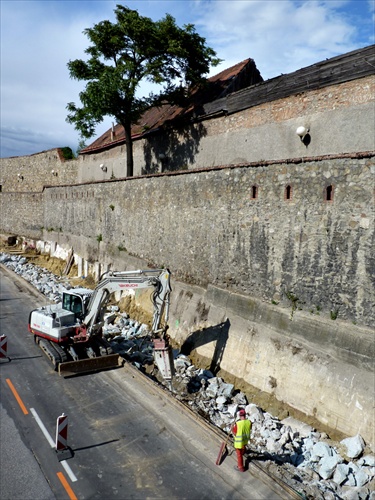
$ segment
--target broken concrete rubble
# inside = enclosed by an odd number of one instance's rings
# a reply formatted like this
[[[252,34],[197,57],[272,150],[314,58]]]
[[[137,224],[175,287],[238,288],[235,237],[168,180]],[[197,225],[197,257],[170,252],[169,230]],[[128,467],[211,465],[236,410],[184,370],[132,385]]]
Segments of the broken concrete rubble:
[[[350,458],[355,458],[359,457],[363,453],[365,446],[365,444],[361,436],[357,434],[356,436],[344,439],[340,442],[346,447],[346,455]]]
[[[375,495],[372,491],[375,483],[375,455],[364,455],[365,443],[362,437],[358,435],[344,439],[334,447],[330,443],[326,434],[317,432],[310,426],[291,417],[287,417],[281,421],[253,403],[247,401],[246,395],[209,371],[194,366],[189,357],[183,354],[177,354],[174,361],[176,373],[173,383],[173,390],[175,397],[187,403],[192,410],[202,415],[214,425],[229,434],[239,409],[244,408],[252,424],[252,435],[250,445],[250,458],[262,457],[263,461],[276,464],[281,468],[280,473],[294,478],[296,490],[304,490],[308,498],[364,500],[375,500]],[[147,365],[153,365],[153,345],[147,325],[141,324],[120,311],[117,306],[111,306],[104,318],[103,334],[116,352],[139,368],[145,369]],[[0,254],[0,262],[28,281],[52,302],[60,302],[63,290],[72,288],[67,279],[58,278],[48,271],[31,264],[23,257]],[[342,456],[338,450],[339,444],[344,451]]]

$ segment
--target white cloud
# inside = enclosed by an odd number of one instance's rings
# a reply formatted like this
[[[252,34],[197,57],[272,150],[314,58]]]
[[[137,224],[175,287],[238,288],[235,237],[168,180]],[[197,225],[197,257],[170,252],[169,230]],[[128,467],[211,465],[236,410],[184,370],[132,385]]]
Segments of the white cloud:
[[[70,145],[74,151],[78,144],[78,135],[73,126],[65,123],[67,102],[79,100],[79,93],[83,88],[81,83],[71,80],[68,73],[67,65],[68,59],[84,58],[84,51],[88,44],[87,38],[83,34],[83,30],[99,21],[89,12],[80,18],[73,17],[69,24],[65,12],[55,6],[56,2],[6,2],[2,9],[3,20],[1,38],[2,43],[1,74],[2,85],[1,100],[1,119],[2,127],[1,156],[16,155],[31,153],[55,147]],[[13,149],[18,140],[19,150]],[[99,133],[103,133],[109,126],[105,126]]]
[[[208,33],[219,55],[225,60],[220,67],[222,69],[249,57],[253,58],[262,75],[266,79],[293,71],[330,57],[353,50],[356,46],[353,39],[356,29],[326,3],[316,1],[296,2],[291,0],[275,1],[240,1],[234,0],[230,2],[222,2],[206,4],[205,14],[196,22],[200,29]],[[332,2],[338,6],[343,5],[343,2]]]

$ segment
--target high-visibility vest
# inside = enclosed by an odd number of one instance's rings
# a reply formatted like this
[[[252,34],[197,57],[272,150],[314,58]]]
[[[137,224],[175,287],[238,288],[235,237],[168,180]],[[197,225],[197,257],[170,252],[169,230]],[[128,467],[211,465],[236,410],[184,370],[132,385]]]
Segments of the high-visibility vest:
[[[250,438],[251,427],[251,423],[249,420],[245,419],[246,420],[241,420],[237,422],[236,423],[237,428],[237,432],[235,436],[234,437],[234,447],[238,449],[240,449],[244,447],[248,442]]]

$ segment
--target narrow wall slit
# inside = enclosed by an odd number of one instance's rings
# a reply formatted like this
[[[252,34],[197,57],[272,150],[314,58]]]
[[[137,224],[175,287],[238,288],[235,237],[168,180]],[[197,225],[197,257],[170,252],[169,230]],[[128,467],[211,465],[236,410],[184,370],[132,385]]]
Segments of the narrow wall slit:
[[[333,201],[333,187],[334,186],[330,185],[326,187],[326,201]]]

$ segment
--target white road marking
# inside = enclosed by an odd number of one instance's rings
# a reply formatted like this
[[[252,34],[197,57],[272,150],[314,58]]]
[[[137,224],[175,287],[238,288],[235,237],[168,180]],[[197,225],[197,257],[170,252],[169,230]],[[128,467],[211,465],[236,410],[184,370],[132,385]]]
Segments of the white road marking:
[[[77,481],[77,480],[76,476],[75,476],[67,462],[65,460],[60,462],[63,467],[71,480],[73,482]]]
[[[49,443],[52,448],[55,448],[55,443],[50,435],[47,430],[34,408],[30,408],[30,410],[34,417],[36,421],[43,433]]]
[[[55,448],[55,443],[43,423],[39,416],[34,408],[30,408],[30,411],[33,415],[38,425],[52,448]],[[78,480],[65,460],[64,460],[60,462],[63,467],[68,475],[71,481],[74,482]]]

